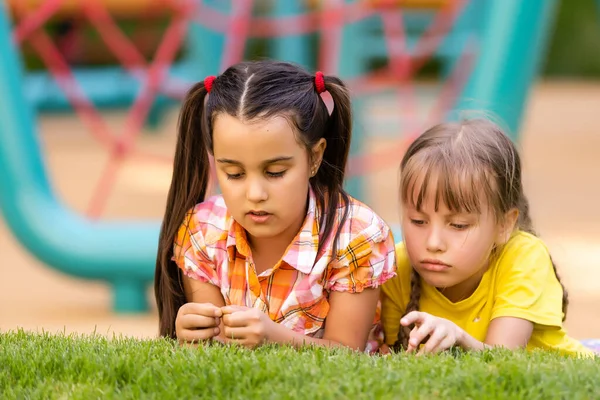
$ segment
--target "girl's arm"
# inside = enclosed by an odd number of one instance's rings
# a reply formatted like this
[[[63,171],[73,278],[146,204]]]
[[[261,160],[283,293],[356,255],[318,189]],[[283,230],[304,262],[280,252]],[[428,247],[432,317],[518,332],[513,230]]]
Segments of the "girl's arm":
[[[222,342],[235,342],[252,348],[265,342],[288,344],[300,347],[309,344],[331,347],[338,346],[345,346],[363,351],[374,320],[379,293],[379,288],[366,289],[359,293],[332,292],[329,297],[330,308],[323,338],[318,339],[303,335],[273,321],[260,310],[237,306],[224,307],[225,303],[219,289],[213,285],[183,276],[186,298],[191,300],[181,308],[176,322],[178,337],[183,341],[199,340],[201,336],[213,337]],[[213,332],[215,327],[219,328],[218,334],[205,335],[201,332],[209,329]],[[206,318],[213,318],[213,324],[204,323]],[[216,306],[210,309],[209,305]]]
[[[489,346],[497,346],[512,349],[522,348],[526,347],[532,335],[534,326],[532,322],[524,319],[512,317],[498,317],[490,322],[485,340],[485,344]]]
[[[419,349],[419,345],[423,344],[422,348],[417,351],[421,354],[446,350],[456,344],[466,350],[482,350],[494,347],[501,347],[511,349],[525,348],[533,331],[533,323],[527,320],[513,317],[500,317],[491,321],[485,342],[481,342],[470,335],[451,321],[423,312],[413,312],[401,319],[401,324],[405,326],[416,325],[411,332],[407,351],[411,352]],[[422,343],[428,337],[427,342]]]
[[[329,347],[339,347],[344,346],[362,351],[364,350],[374,320],[379,293],[379,288],[368,288],[359,293],[337,292],[332,292],[329,297],[330,307],[323,338],[314,338],[294,331],[271,320],[269,316],[256,309],[236,306],[223,307],[223,313],[224,331],[226,338],[225,342],[234,342],[249,347],[254,347],[267,342],[273,343],[288,344],[298,347],[313,345]]]
[[[330,310],[328,314],[323,339],[311,338],[293,331],[281,325],[277,325],[270,334],[271,341],[279,343],[287,343],[297,346],[308,344],[331,347],[340,346],[346,346],[354,350],[364,351],[368,337],[374,321],[379,295],[379,288],[369,288],[359,293],[337,292],[331,292],[329,299],[330,303]]]

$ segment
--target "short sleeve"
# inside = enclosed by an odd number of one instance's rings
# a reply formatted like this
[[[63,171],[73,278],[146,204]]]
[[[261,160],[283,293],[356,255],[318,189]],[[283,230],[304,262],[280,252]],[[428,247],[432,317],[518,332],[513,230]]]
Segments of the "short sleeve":
[[[191,210],[186,215],[184,222],[179,229],[174,243],[172,259],[183,272],[188,277],[220,287],[220,280],[213,261],[207,254],[202,226],[199,222]]]
[[[386,344],[391,346],[396,342],[400,329],[400,320],[405,313],[408,299],[410,292],[410,275],[412,268],[403,243],[399,243],[396,247],[397,275],[387,281],[382,285],[381,296],[381,320],[383,327],[384,339]]]
[[[539,239],[527,236],[503,252],[499,261],[495,288],[496,294],[491,319],[502,317],[513,317],[525,319],[537,324],[558,327],[562,326],[562,288],[556,276],[550,256],[544,244]]]
[[[347,246],[339,250],[337,259],[330,263],[325,276],[325,289],[332,291],[342,291],[354,293],[360,292],[367,288],[378,287],[396,274],[396,266],[393,235],[384,223],[370,225],[355,235],[350,235]]]

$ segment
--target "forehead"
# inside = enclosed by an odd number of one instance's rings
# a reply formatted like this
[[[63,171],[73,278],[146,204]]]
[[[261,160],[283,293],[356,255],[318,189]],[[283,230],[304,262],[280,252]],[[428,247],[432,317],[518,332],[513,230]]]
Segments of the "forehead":
[[[429,168],[415,169],[405,177],[402,186],[402,196],[403,202],[407,207],[427,212],[487,214],[490,210],[489,199],[489,194],[480,176],[470,173],[466,170],[455,170],[443,168]]]
[[[295,133],[287,119],[282,116],[276,116],[265,120],[247,121],[242,121],[233,116],[223,113],[216,116],[213,125],[213,146],[215,158],[225,158],[235,160],[249,165],[273,158],[284,156],[298,157],[307,154],[304,146],[298,142]]]

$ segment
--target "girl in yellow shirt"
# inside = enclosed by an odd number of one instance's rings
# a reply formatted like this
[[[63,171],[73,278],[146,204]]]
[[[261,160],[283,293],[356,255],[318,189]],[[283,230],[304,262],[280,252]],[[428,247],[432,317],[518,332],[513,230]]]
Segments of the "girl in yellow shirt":
[[[471,120],[458,123],[447,123],[433,127],[411,144],[401,163],[401,185],[403,242],[397,245],[397,275],[382,286],[382,319],[386,348],[422,353],[437,352],[456,346],[471,350],[480,350],[492,346],[554,349],[567,354],[593,355],[592,351],[568,336],[563,326],[568,302],[567,293],[560,280],[546,246],[534,233],[522,185],[520,157],[511,140],[494,124],[485,120]]]

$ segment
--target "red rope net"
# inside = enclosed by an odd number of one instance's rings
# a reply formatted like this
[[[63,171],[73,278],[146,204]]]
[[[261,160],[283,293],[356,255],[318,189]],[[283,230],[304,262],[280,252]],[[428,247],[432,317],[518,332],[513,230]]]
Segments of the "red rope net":
[[[136,156],[153,157],[136,149],[136,142],[154,100],[159,93],[177,99],[182,97],[189,83],[177,81],[168,76],[168,70],[182,46],[190,23],[198,23],[214,31],[224,33],[226,40],[220,70],[243,59],[247,40],[251,37],[265,38],[319,32],[318,68],[334,75],[338,69],[343,25],[378,14],[382,17],[384,35],[389,61],[386,66],[356,79],[346,80],[354,96],[365,95],[394,85],[405,121],[413,121],[406,128],[405,139],[375,154],[362,154],[350,160],[349,175],[364,174],[378,170],[397,162],[409,142],[418,134],[421,127],[440,119],[464,84],[470,72],[472,61],[472,49],[469,45],[460,55],[456,67],[443,84],[441,93],[425,121],[414,122],[418,107],[414,76],[433,55],[461,12],[467,0],[445,1],[411,51],[407,52],[407,36],[403,21],[403,8],[397,6],[375,7],[368,1],[345,2],[341,0],[329,0],[321,3],[320,9],[289,17],[269,18],[252,16],[254,0],[233,0],[231,13],[223,13],[193,0],[162,0],[161,4],[169,9],[172,17],[149,63],[136,46],[122,31],[102,0],[87,0],[78,4],[80,8],[78,18],[83,19],[93,27],[124,69],[141,83],[141,88],[128,112],[121,132],[115,132],[108,127],[101,114],[87,97],[75,78],[72,69],[43,26],[63,7],[63,0],[47,0],[34,10],[28,9],[22,1],[12,2],[14,14],[18,16],[13,35],[17,44],[29,43],[63,91],[78,116],[98,142],[105,146],[110,155],[93,195],[88,210],[89,217],[98,217],[106,204],[122,164],[127,157]]]

